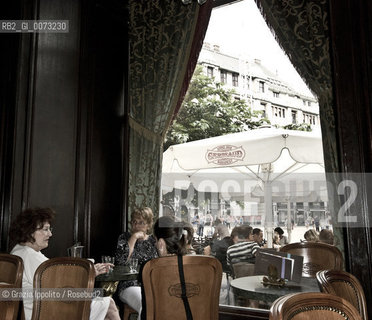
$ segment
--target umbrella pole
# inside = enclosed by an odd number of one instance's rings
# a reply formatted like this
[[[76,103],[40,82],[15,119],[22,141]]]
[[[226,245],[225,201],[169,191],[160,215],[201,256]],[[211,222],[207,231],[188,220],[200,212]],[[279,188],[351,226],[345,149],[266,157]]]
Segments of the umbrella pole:
[[[264,182],[265,208],[266,217],[265,218],[265,226],[267,237],[267,242],[268,248],[272,248],[273,246],[273,226],[274,218],[273,220],[272,199],[272,187],[271,182],[267,181],[268,182]]]
[[[291,203],[289,197],[287,200],[287,226],[288,242],[291,243],[292,224],[291,221],[292,221],[291,214],[291,209],[290,207]]]

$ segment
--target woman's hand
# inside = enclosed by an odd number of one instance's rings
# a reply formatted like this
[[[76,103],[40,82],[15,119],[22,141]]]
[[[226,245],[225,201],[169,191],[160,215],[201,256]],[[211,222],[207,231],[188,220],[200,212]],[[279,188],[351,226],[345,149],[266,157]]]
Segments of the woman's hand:
[[[146,233],[142,231],[138,231],[138,232],[133,233],[132,237],[136,240],[145,240],[147,237]]]
[[[95,271],[95,276],[97,276],[101,274],[107,273],[108,272],[110,267],[114,267],[114,265],[110,263],[98,263],[94,265]]]
[[[128,242],[129,248],[129,252],[127,260],[129,260],[131,257],[134,250],[135,242],[136,244],[137,240],[144,241],[142,240],[147,240],[149,236],[143,231],[137,231],[132,234]]]

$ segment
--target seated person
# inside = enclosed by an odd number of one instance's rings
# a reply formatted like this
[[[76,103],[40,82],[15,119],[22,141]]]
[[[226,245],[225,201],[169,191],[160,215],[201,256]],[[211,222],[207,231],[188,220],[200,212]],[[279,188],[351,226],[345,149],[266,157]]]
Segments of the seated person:
[[[241,262],[255,263],[255,257],[258,249],[260,248],[257,242],[253,241],[252,231],[252,227],[247,225],[243,225],[238,227],[237,231],[238,235],[238,242],[228,247],[227,252],[227,264],[230,265]]]
[[[116,249],[115,260],[118,265],[123,265],[127,264],[130,258],[138,259],[138,264],[141,268],[148,260],[158,257],[155,242],[155,238],[149,234],[152,228],[153,220],[153,213],[151,209],[145,206],[144,208],[136,209],[131,213],[131,225],[130,232],[126,232],[119,236]],[[118,288],[118,294],[121,301],[125,303],[138,312],[140,318],[142,303],[141,287],[137,280],[128,280],[126,281],[120,281]]]
[[[196,254],[196,250],[193,248],[192,243],[194,234],[194,230],[193,226],[189,223],[184,222],[184,230],[188,231],[187,232],[187,245],[186,243],[187,250],[187,254]]]
[[[188,227],[182,222],[177,222],[171,217],[164,216],[157,219],[154,225],[154,236],[156,240],[156,246],[158,253],[159,257],[162,257],[172,255],[186,255],[187,253],[188,231]]]
[[[22,283],[22,289],[33,289],[33,280],[36,270],[42,263],[49,259],[40,251],[48,247],[49,240],[52,236],[52,229],[50,225],[54,217],[54,211],[49,208],[37,208],[33,209],[26,209],[17,216],[11,227],[10,234],[11,239],[17,242],[11,253],[22,258],[24,265],[24,269]],[[113,299],[109,297],[105,297],[101,299],[93,299],[90,308],[90,320],[96,320],[111,319],[120,320],[119,313]],[[23,299],[25,320],[30,320],[32,315],[33,303],[33,299]],[[99,264],[94,264],[96,275],[108,272],[110,264]]]
[[[318,234],[315,229],[311,229],[309,230],[304,233],[304,237],[306,241],[318,241],[319,239]]]
[[[319,234],[319,241],[322,242],[332,245],[334,245],[334,236],[332,231],[328,229],[322,229]]]
[[[279,236],[278,234],[274,232],[273,239],[273,248],[277,250],[278,251],[279,251],[281,247],[280,242]]]
[[[261,247],[265,246],[266,242],[263,238],[263,232],[262,230],[258,228],[254,228],[252,232],[253,236],[253,241],[257,242],[257,244]]]
[[[221,220],[217,218],[214,223],[214,232],[212,236],[213,239],[216,238],[221,240],[222,239],[231,235],[227,226],[221,222]]]
[[[282,228],[278,227],[277,226],[274,230],[274,233],[275,231],[278,235],[279,237],[279,242],[280,246],[285,246],[283,245],[289,244],[289,242],[287,236],[284,236],[284,230]]]
[[[224,237],[223,239],[219,240],[214,240],[211,245],[204,248],[204,254],[207,255],[211,255],[215,257],[221,262],[223,271],[226,272],[230,272],[230,268],[227,264],[227,255],[226,257],[228,247],[238,242],[238,231],[239,227],[235,227],[232,231],[230,236]]]

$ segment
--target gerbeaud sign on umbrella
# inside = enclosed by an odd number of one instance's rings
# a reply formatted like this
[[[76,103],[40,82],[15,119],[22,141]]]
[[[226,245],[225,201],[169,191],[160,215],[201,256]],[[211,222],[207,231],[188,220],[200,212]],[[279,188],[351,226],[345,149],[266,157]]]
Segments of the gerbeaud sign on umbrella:
[[[163,154],[162,189],[168,191],[174,189],[188,189],[191,182],[198,192],[219,192],[221,197],[227,200],[229,199],[261,202],[265,202],[265,217],[262,216],[266,230],[270,230],[274,225],[272,202],[280,202],[327,201],[326,182],[324,168],[322,141],[320,132],[308,132],[269,128],[261,128],[259,129],[200,140],[188,143],[170,146]],[[270,233],[267,238],[270,242]]]

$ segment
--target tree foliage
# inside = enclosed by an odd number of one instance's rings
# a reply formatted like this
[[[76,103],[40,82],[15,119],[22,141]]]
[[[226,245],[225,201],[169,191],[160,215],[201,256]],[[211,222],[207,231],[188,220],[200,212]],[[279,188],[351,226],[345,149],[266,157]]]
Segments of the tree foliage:
[[[248,103],[244,100],[238,99],[234,90],[226,88],[220,83],[215,83],[213,79],[203,74],[201,65],[197,65],[187,93],[176,119],[173,122],[167,133],[164,146],[166,150],[170,145],[188,142],[226,134],[244,131],[257,128],[262,125],[270,123],[268,119],[264,118],[261,111],[253,111]]]
[[[311,125],[306,123],[301,123],[297,124],[290,124],[286,125],[283,127],[284,129],[293,130],[304,131],[308,131],[308,132],[312,131]]]

